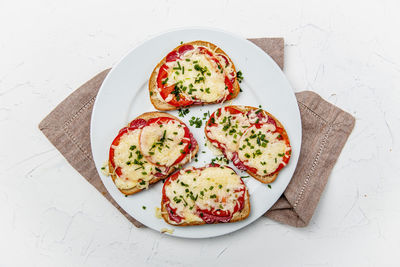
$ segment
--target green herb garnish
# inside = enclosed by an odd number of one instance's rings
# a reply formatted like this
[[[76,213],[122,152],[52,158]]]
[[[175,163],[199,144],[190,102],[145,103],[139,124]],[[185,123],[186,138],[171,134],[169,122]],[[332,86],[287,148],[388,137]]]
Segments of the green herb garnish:
[[[190,125],[191,126],[195,125],[196,128],[200,128],[202,125],[202,121],[201,119],[196,117],[192,117],[189,121]]]
[[[237,73],[237,79],[240,84],[244,78],[243,79],[243,75],[241,71],[239,70]]]

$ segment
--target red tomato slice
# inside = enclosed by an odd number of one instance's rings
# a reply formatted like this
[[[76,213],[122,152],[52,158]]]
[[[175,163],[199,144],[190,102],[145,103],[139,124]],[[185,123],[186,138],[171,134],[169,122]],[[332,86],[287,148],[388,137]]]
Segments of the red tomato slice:
[[[224,59],[225,67],[228,67],[229,66],[229,62],[226,56],[222,54],[218,54],[218,56],[222,57]]]
[[[225,75],[225,85],[229,92],[228,96],[226,97],[225,101],[228,100],[230,100],[232,97],[234,92],[233,87],[233,83],[232,85],[231,79],[230,81],[227,75]]]
[[[140,119],[136,119],[132,121],[129,125],[129,126],[131,130],[144,127],[146,124],[146,120],[139,118]]]
[[[266,118],[267,116],[268,118],[268,119],[266,123],[264,124],[271,124],[275,126],[276,128],[277,126],[276,121],[270,116],[269,116],[263,112],[259,112],[257,113],[256,114],[258,119],[260,119],[260,121]],[[255,125],[259,129],[263,124],[264,123],[255,123],[257,124],[252,124]],[[253,112],[251,109],[249,112],[248,110],[248,113]]]
[[[186,53],[186,52],[191,50],[195,48],[191,45],[183,45],[179,47],[178,50],[175,50],[169,53],[166,57],[166,62],[171,62],[175,61],[180,58],[180,56]]]
[[[229,111],[230,114],[240,114],[240,113],[244,114],[245,113],[241,110],[232,106],[227,106],[226,108],[225,106],[225,110]]]
[[[122,176],[122,172],[121,167],[115,165],[114,156],[115,151],[114,147],[119,145],[121,137],[130,131],[133,131],[137,129],[143,128],[146,123],[147,122],[143,119],[137,119],[132,121],[129,125],[129,127],[125,127],[120,130],[118,135],[115,138],[112,143],[110,147],[109,154],[109,161],[114,169],[116,174],[119,176]]]
[[[168,204],[166,204],[166,208],[170,219],[176,222],[176,223],[180,223],[183,219],[184,218],[180,216],[176,213],[176,209],[173,209],[169,204],[169,203],[170,199],[166,196],[165,189],[171,182],[171,180],[176,180],[179,174],[179,171],[178,171],[176,172],[166,180],[163,186],[162,193],[163,202]]]
[[[291,155],[291,150],[290,150],[286,152],[284,157],[283,158],[283,163],[279,164],[279,165],[275,171],[265,176],[271,176],[275,174],[280,171],[283,167],[287,165],[290,159]],[[277,127],[275,131],[273,132],[277,132],[281,135],[278,136],[278,140],[284,140],[284,141],[289,148],[290,146],[290,142],[286,135],[284,133],[284,129]],[[247,169],[248,170],[254,173],[257,173],[257,169],[253,167],[247,165],[246,162],[243,162],[243,164]],[[262,124],[255,124],[256,128],[261,128]]]
[[[245,164],[244,166],[244,163],[239,159],[238,152],[234,151],[236,152],[233,152],[233,154],[232,161],[235,166],[240,170],[241,170],[245,171],[249,169]]]
[[[205,127],[206,134],[211,131],[207,128],[218,126],[218,125],[215,121],[216,119],[214,118],[222,116],[221,115],[221,110],[222,108],[219,108],[219,109],[212,113],[208,121],[207,120],[206,129]],[[217,148],[220,149],[223,154],[224,154],[225,158],[227,158],[225,145],[215,140],[208,137],[207,137],[211,143],[216,144],[217,144]],[[228,106],[223,108],[230,113],[231,114],[236,114],[245,113],[242,111],[232,106]],[[235,166],[239,168],[241,170],[245,170],[242,165],[237,165],[233,162]],[[232,161],[233,160],[235,159],[235,155],[234,153]]]
[[[178,52],[174,50],[175,51],[170,52],[166,57],[166,62],[170,62],[175,61],[179,58],[179,56]]]
[[[219,102],[225,101],[231,99],[234,92],[233,89],[233,82],[230,80],[229,79],[227,75],[225,73],[225,85],[229,92],[229,94],[225,99],[221,99]],[[200,53],[210,56],[211,60],[212,60],[217,64],[218,68],[218,69],[223,68],[223,67],[220,61],[215,57],[213,53],[211,53],[208,49],[203,47],[199,47]],[[224,59],[225,60],[227,61],[226,57],[222,55]]]
[[[203,47],[198,47],[199,52],[202,54],[206,54],[211,57],[213,58],[214,56],[207,48]]]
[[[220,117],[222,108],[220,108],[211,114],[209,119],[207,122],[207,127],[217,126],[218,125],[215,121],[216,116],[217,117]],[[224,107],[225,110],[232,114],[235,114],[244,113],[244,112],[232,106],[231,106]]]
[[[197,147],[197,143],[198,144],[196,140],[191,132],[189,132],[190,138],[189,136],[190,140],[190,143],[189,152],[193,151]]]
[[[175,84],[168,86],[166,86],[166,82],[165,82],[168,77],[168,68],[166,64],[165,64],[160,67],[160,69],[157,78],[157,85],[160,90],[160,92],[159,90],[161,96],[164,100],[173,92],[175,88]],[[190,105],[194,103],[194,101],[185,97],[185,96],[181,94],[179,95],[179,99],[178,101],[177,96],[174,95],[172,99],[168,103],[174,106],[179,107],[184,107]]]
[[[160,67],[157,78],[157,84],[158,88],[162,89],[162,88],[166,86],[163,83],[163,82],[166,83],[165,80],[168,76],[168,71],[167,73],[168,68],[165,64]]]
[[[183,45],[181,46],[180,46],[178,50],[179,56],[183,55],[187,52],[194,49],[194,46],[192,45]]]
[[[179,94],[179,101],[178,98],[175,94],[173,97],[168,103],[176,107],[185,107],[193,104],[194,102],[193,100],[189,99],[185,96],[181,94]],[[175,88],[175,84],[167,87],[164,86],[162,90],[160,92],[161,97],[165,100],[174,90]]]
[[[149,119],[144,127],[148,126],[154,123],[156,123],[160,125],[165,124],[172,120],[176,121],[184,127],[184,132],[185,130],[184,138],[186,139],[181,139],[182,143],[185,143],[185,147],[183,149],[183,153],[180,154],[180,155],[171,166],[173,166],[177,164],[184,159],[187,154],[189,153],[193,146],[191,142],[192,138],[194,140],[193,135],[191,140],[191,134],[187,126],[173,118],[167,117],[159,117],[155,118]],[[160,165],[156,163],[151,161],[151,158],[145,156],[147,160],[148,160],[154,164],[159,165],[160,167]]]
[[[210,224],[216,223],[218,222],[225,223],[230,221],[232,217],[232,215],[224,215],[226,216],[220,215],[215,215],[206,210],[197,209],[196,212],[196,213],[205,223]]]

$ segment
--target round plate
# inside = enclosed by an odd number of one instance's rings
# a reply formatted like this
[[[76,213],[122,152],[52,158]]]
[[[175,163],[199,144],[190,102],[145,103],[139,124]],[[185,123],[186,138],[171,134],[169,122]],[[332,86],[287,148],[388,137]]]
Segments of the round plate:
[[[229,233],[237,230],[253,222],[266,212],[277,200],[281,196],[292,177],[298,160],[301,144],[301,119],[296,99],[293,90],[278,65],[264,52],[258,47],[249,41],[233,34],[214,29],[193,28],[172,31],[160,35],[146,41],[128,53],[119,63],[114,66],[101,86],[94,105],[91,122],[91,142],[94,161],[102,181],[110,194],[115,200],[126,212],[146,226],[158,231],[164,228],[173,229],[173,236],[196,238],[212,237]],[[231,58],[237,69],[242,71],[245,80],[240,84],[243,91],[232,103],[238,105],[261,106],[279,119],[284,126],[289,136],[292,147],[292,155],[289,163],[280,173],[275,182],[271,184],[271,188],[250,177],[244,179],[250,193],[251,211],[248,218],[240,222],[198,226],[178,227],[171,226],[155,216],[155,208],[160,206],[161,199],[162,181],[146,190],[127,197],[118,191],[111,178],[102,174],[101,167],[107,161],[110,144],[120,129],[142,113],[155,110],[149,99],[148,84],[149,77],[157,63],[170,51],[182,42],[189,42],[195,40],[204,40],[220,46]],[[203,114],[208,112],[212,113],[222,105],[219,104],[191,107],[190,113],[182,119],[189,127],[200,146],[197,162],[193,162],[185,166],[193,165],[199,167],[208,164],[215,155],[205,146],[204,125],[200,128],[190,127],[188,122],[192,116],[203,118]],[[241,172],[234,168],[242,176],[248,176],[245,172]],[[177,110],[168,113],[178,116]]]

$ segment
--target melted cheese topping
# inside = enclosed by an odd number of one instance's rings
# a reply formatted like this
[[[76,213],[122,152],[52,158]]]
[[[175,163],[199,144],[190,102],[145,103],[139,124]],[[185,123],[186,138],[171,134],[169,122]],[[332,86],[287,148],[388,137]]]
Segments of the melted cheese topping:
[[[155,207],[155,217],[159,219],[162,219],[162,213],[160,208],[159,207]]]
[[[254,126],[247,129],[247,130],[241,138],[239,142],[239,148],[238,155],[240,160],[244,162],[249,166],[257,169],[257,174],[263,176],[271,174],[277,169],[280,164],[286,164],[282,161],[286,156],[286,152],[290,150],[290,147],[286,145],[285,140],[278,140],[279,133],[275,131],[276,127],[271,124],[263,124],[259,130]]]
[[[206,139],[206,144],[205,144],[211,151],[215,156],[223,156],[223,154],[221,150],[217,147],[217,144],[214,144],[209,141],[209,139]]]
[[[102,174],[106,176],[110,176],[111,174],[109,168],[108,162],[104,162],[101,168],[101,170]]]
[[[174,88],[179,88],[179,91],[189,99],[193,99],[199,100],[202,102],[214,102],[225,98],[229,93],[225,85],[225,70],[219,66],[205,54],[200,54],[197,48],[199,46],[195,46],[195,49],[187,52],[177,61],[166,63],[168,67],[168,79],[165,85],[169,86],[176,84],[178,85]],[[171,93],[165,100],[167,102],[171,100],[173,96]],[[223,67],[226,64],[222,64]]]
[[[238,197],[243,193],[234,191],[242,189],[246,186],[241,181],[239,176],[231,169],[226,167],[209,167],[201,170],[190,168],[180,171],[179,177],[171,182],[165,189],[166,196],[170,199],[170,204],[171,208],[176,209],[176,213],[180,216],[184,218],[183,222],[194,222],[203,220],[195,213],[197,208],[204,210],[214,210],[219,209],[233,213]]]
[[[219,117],[215,116],[215,122],[218,126],[212,126],[210,127],[206,126],[208,131],[207,133],[207,137],[214,140],[219,142],[223,146],[225,147],[225,153],[228,159],[232,161],[232,153],[238,150],[239,146],[239,139],[250,125],[250,124],[245,114],[241,113],[235,114],[231,114],[224,108],[220,109],[221,114]],[[217,146],[217,143],[212,145]]]
[[[114,161],[115,165],[121,167],[122,174],[120,178],[117,174],[116,176],[115,183],[118,188],[123,189],[128,189],[132,188],[136,186],[139,188],[147,188],[149,180],[153,178],[152,174],[155,173],[154,165],[144,159],[143,156],[139,150],[139,141],[140,129],[136,129],[125,134],[121,136],[120,141],[118,145],[114,147]]]
[[[260,109],[255,110],[251,109],[247,114],[248,118],[248,120],[251,124],[258,123],[262,124],[268,122],[268,116],[265,111],[264,111]]]
[[[143,154],[150,160],[154,163],[165,166],[172,166],[177,159],[181,156],[183,150],[188,143],[182,143],[182,138],[183,140],[185,134],[184,127],[181,123],[175,120],[169,120],[167,123],[163,124],[154,123],[143,128],[140,139],[140,148]]]
[[[163,228],[159,231],[162,233],[166,233],[173,234],[174,230],[175,229]]]

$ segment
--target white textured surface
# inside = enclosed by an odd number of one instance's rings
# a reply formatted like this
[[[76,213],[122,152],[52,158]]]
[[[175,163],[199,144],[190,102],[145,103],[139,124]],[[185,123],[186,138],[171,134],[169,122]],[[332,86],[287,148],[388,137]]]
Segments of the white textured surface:
[[[400,39],[397,32],[400,26],[398,1],[245,1],[197,1],[189,3],[174,1],[71,1],[41,1],[0,1],[0,211],[0,265],[9,266],[128,266],[167,266],[226,265],[243,266],[250,262],[254,265],[311,266],[377,266],[398,264],[397,254],[400,248],[400,209],[398,205],[400,192],[400,153],[399,149],[400,113]],[[357,118],[356,126],[333,171],[323,196],[309,227],[297,229],[262,218],[249,227],[227,236],[201,240],[188,240],[169,237],[147,229],[136,229],[72,168],[44,137],[37,128],[38,123],[53,108],[77,87],[93,75],[115,63],[121,56],[149,35],[174,27],[195,25],[214,26],[248,37],[283,36],[286,42],[285,71],[296,91],[312,90],[351,113]]]

